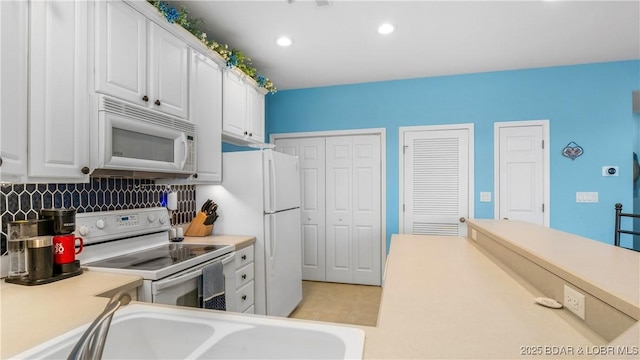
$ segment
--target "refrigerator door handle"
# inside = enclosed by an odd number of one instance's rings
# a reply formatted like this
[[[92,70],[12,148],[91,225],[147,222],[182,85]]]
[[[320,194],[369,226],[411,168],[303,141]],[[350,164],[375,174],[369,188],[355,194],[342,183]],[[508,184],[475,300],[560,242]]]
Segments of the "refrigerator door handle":
[[[266,210],[268,212],[274,212],[277,204],[275,204],[276,200],[276,171],[274,158],[272,152],[265,152],[265,156],[267,157],[268,179],[267,197]]]
[[[269,256],[270,258],[271,272],[272,276],[275,269],[276,253],[276,242],[277,240],[275,235],[276,233],[276,217],[273,215],[268,215],[268,224],[269,230],[268,228],[269,244],[270,252]]]

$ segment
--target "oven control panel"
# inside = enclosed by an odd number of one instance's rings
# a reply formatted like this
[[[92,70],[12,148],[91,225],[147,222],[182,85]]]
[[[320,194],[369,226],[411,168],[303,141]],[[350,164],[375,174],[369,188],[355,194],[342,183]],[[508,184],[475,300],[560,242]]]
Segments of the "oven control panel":
[[[154,208],[134,209],[84,213],[80,213],[76,215],[76,235],[81,236],[85,244],[89,244],[99,242],[166,231],[170,229],[168,210],[163,207],[156,207]]]

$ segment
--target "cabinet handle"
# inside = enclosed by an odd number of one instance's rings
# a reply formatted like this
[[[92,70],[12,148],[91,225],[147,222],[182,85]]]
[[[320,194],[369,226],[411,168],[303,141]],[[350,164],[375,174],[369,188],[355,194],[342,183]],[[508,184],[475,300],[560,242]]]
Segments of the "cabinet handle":
[[[244,274],[241,276],[243,280],[246,280],[247,276],[248,275]]]
[[[244,135],[247,136],[248,134],[248,132],[246,131],[244,131]]]
[[[462,224],[463,223],[467,220],[463,217],[460,217],[459,220]]]
[[[198,174],[196,173],[197,174],[193,174],[193,178],[198,178]]]
[[[0,166],[2,166],[2,157],[0,157]]]
[[[142,98],[143,101],[148,102],[149,100],[148,96],[146,95],[145,94]]]
[[[90,171],[89,167],[85,167],[87,166],[81,168],[82,175],[83,174],[89,174]]]
[[[244,302],[247,298],[247,297],[248,296],[244,295],[241,297]]]
[[[241,261],[242,259],[243,261],[247,259],[246,255],[242,255],[241,257]]]
[[[249,133],[249,137],[252,137],[252,133]]]
[[[158,98],[154,103],[155,105],[160,106],[161,104],[160,100]]]

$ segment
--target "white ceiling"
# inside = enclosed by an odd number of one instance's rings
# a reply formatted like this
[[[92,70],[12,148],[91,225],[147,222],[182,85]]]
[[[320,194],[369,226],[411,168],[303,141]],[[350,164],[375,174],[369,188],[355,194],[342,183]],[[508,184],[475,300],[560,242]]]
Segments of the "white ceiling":
[[[202,28],[210,38],[240,49],[253,60],[253,65],[276,84],[278,90],[468,73],[635,59],[640,59],[640,1],[361,1],[332,0],[330,6],[319,6],[311,0],[213,1],[183,0],[170,2],[175,6],[186,6],[191,17],[201,17],[204,21]],[[397,28],[391,35],[381,36],[376,29],[382,22],[393,22]],[[278,47],[274,41],[283,34],[293,38],[294,44],[287,48]]]

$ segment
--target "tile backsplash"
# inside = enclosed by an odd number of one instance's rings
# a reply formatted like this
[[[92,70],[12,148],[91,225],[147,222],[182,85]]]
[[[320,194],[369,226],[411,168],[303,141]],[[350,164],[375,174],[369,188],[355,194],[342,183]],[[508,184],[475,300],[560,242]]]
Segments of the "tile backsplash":
[[[78,213],[153,207],[164,206],[166,201],[166,194],[169,190],[168,186],[157,184],[152,180],[101,178],[92,178],[89,183],[71,184],[13,184],[0,186],[0,214],[2,221],[2,226],[0,236],[1,254],[6,253],[6,244],[7,224],[11,221],[38,218],[38,209],[47,208],[75,208]],[[196,215],[195,190],[195,185],[171,185],[170,190],[178,193],[178,209],[172,213],[173,224],[186,224]]]

